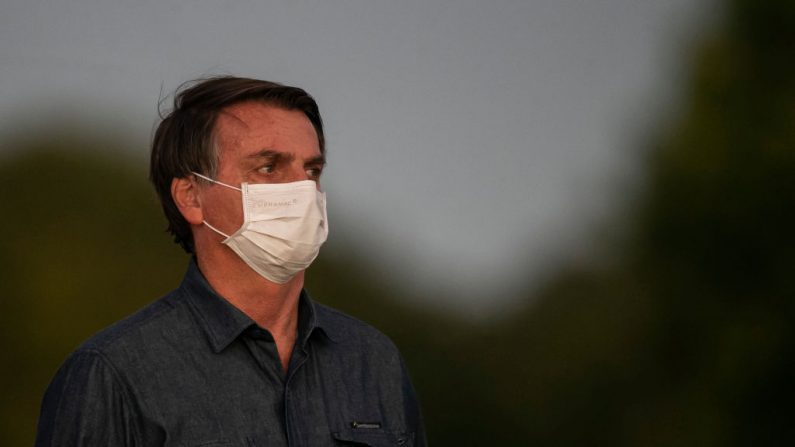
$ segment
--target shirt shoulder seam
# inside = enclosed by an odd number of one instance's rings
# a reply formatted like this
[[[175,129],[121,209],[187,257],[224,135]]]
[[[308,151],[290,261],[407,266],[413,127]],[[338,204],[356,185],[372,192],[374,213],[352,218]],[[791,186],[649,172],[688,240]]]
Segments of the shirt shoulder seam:
[[[130,386],[123,378],[106,354],[97,348],[82,348],[75,352],[75,356],[95,356],[110,372],[113,381],[123,396],[123,404],[129,407],[133,399],[131,395]],[[137,444],[141,442],[141,428],[137,419],[132,417],[133,431],[133,436]],[[61,403],[59,401],[58,410],[60,410]]]

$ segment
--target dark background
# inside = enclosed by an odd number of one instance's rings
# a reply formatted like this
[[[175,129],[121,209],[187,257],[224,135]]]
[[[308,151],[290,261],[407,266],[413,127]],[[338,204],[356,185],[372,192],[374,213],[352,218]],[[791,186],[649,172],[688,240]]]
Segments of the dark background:
[[[779,0],[733,0],[718,31],[704,38],[682,60],[689,73],[685,100],[675,120],[657,127],[635,151],[644,154],[642,190],[615,198],[624,205],[608,223],[625,236],[609,242],[600,257],[557,265],[543,287],[532,286],[510,316],[481,320],[465,319],[410,303],[436,300],[433,296],[409,296],[380,282],[356,245],[325,251],[309,271],[308,288],[319,300],[368,321],[392,337],[404,354],[423,404],[430,442],[437,446],[456,445],[786,445],[793,439],[795,356],[795,238],[795,2]],[[100,137],[85,129],[53,129],[51,125],[37,133],[0,138],[6,150],[0,161],[0,344],[5,353],[1,371],[0,438],[1,445],[29,445],[33,440],[40,396],[60,363],[83,339],[177,286],[188,259],[170,240],[141,160],[125,159],[124,142]]]

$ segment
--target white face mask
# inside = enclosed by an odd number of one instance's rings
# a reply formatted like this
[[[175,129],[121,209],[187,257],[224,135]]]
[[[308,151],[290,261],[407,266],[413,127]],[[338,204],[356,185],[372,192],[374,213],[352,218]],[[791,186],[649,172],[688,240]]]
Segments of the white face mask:
[[[207,227],[226,238],[222,242],[239,255],[241,259],[255,271],[267,279],[276,283],[284,284],[301,271],[307,268],[316,257],[328,234],[328,224],[325,193],[318,191],[315,181],[307,180],[288,183],[264,184],[253,184],[243,183],[240,188],[222,183],[197,173],[193,172],[198,177],[242,192],[244,219],[242,226],[233,235],[227,235],[215,228],[206,221],[202,221]]]

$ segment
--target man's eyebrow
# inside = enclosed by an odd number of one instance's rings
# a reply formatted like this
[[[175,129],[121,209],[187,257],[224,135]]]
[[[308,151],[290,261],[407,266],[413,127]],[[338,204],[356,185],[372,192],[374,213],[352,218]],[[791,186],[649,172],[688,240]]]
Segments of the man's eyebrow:
[[[293,153],[276,151],[271,149],[265,149],[249,155],[245,158],[252,159],[271,159],[277,161],[292,161],[295,157]],[[308,165],[320,165],[325,166],[327,163],[325,155],[321,155],[309,159],[303,164]]]
[[[270,149],[264,149],[262,150],[251,154],[246,157],[250,159],[269,158],[292,158],[293,154],[280,152]]]
[[[319,155],[308,160],[303,164],[308,165],[318,165],[325,166],[327,162],[325,156],[323,155]]]

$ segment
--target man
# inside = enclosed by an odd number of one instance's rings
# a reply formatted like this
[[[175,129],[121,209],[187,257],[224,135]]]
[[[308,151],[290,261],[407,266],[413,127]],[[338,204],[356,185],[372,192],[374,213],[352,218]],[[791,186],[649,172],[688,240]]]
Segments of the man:
[[[93,336],[66,360],[44,395],[36,445],[149,446],[228,446],[425,445],[425,435],[415,394],[397,349],[386,337],[368,325],[313,301],[303,289],[304,271],[316,255],[328,232],[325,199],[319,183],[325,163],[322,121],[315,100],[301,89],[253,79],[222,77],[202,81],[176,95],[173,111],[161,121],[153,141],[150,174],[176,242],[194,256],[179,288],[130,317]]]

